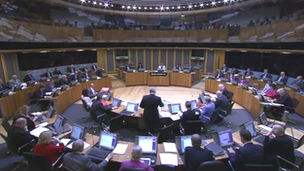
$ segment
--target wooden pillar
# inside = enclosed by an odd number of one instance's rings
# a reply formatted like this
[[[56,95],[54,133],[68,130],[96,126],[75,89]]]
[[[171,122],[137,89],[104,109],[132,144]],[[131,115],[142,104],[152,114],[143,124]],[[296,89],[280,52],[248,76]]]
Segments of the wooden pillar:
[[[136,57],[135,68],[138,64],[138,49],[136,49]]]
[[[105,49],[98,49],[97,52],[97,66],[104,69],[107,73],[108,72],[107,65],[107,50]]]
[[[174,49],[173,60],[173,67],[175,67],[176,63],[176,49]]]
[[[9,80],[8,73],[7,72],[7,68],[5,60],[3,53],[1,53],[1,57],[2,67],[4,75],[4,77],[5,81],[2,82],[8,82]]]
[[[182,61],[181,68],[185,67],[184,66],[184,48],[182,51]]]
[[[215,51],[214,66],[214,71],[216,71],[216,69],[221,68],[223,65],[225,61],[225,51],[221,50],[217,50]]]
[[[145,69],[146,67],[146,49],[143,49],[143,65]]]
[[[153,49],[151,49],[151,69],[154,70],[153,67],[153,60],[154,56]]]
[[[116,53],[115,55],[116,51],[117,50],[113,50],[113,68],[115,72],[116,70]]]
[[[208,55],[208,50],[206,50],[205,53],[205,62],[204,73],[207,73],[207,69]]]

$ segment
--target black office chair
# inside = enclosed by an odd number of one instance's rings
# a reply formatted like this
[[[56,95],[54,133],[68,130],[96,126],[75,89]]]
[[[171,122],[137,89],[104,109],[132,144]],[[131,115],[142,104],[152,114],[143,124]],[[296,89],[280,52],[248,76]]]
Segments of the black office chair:
[[[293,107],[285,107],[285,110],[288,111],[288,115],[290,114],[294,114],[294,113],[300,102],[298,99],[294,98],[292,100]],[[286,120],[285,121],[293,124],[296,125],[295,121],[289,119],[288,116],[285,116]],[[283,115],[287,114],[285,111]]]
[[[225,126],[229,128],[232,123],[231,122],[227,122],[225,121],[225,117],[226,117],[231,114],[232,114],[232,109],[235,102],[233,101],[232,101],[227,111],[221,109],[219,112],[219,116],[223,119],[221,123],[222,124],[227,125]]]
[[[162,143],[171,138],[173,138],[173,133],[174,123],[171,124],[167,126],[165,125],[160,131],[158,135],[158,143]]]
[[[203,122],[200,120],[191,120],[193,121],[188,121],[186,122],[187,126],[188,127],[183,129],[185,129],[185,135],[201,134],[201,131],[203,126]]]
[[[0,132],[0,136],[5,140],[7,147],[9,151],[8,150],[7,155],[11,154],[12,153],[19,155],[22,155],[25,150],[26,149],[30,151],[34,148],[35,142],[36,141],[32,140],[29,142],[25,144],[18,148],[13,144],[11,143],[10,139],[1,133]]]
[[[26,94],[29,101],[30,110],[29,112],[31,113],[41,111],[41,109],[38,104],[39,103],[39,99],[33,98],[33,93],[32,91],[28,91]]]
[[[61,163],[60,164],[62,157],[63,159],[64,154],[60,155],[54,163],[50,164],[45,155],[36,154],[29,152],[24,152],[23,155],[26,160],[28,163],[30,170],[31,171],[53,171],[57,169]]]
[[[213,113],[210,119],[209,117],[202,115],[202,116],[207,118],[208,120],[209,118],[209,122],[204,124],[204,129],[207,131],[205,131],[206,133],[212,131],[210,132],[214,132],[214,130],[210,130],[210,128],[209,130],[210,126],[214,124],[218,121],[220,108],[216,108]]]
[[[272,171],[274,170],[274,166],[271,164],[245,164],[244,170],[249,171]],[[235,171],[235,168],[234,170],[232,163],[231,165],[230,159],[228,162],[230,167],[232,171]]]
[[[2,121],[2,125],[6,132],[8,133],[8,132],[11,127],[10,122],[9,124],[8,119],[4,118]]]
[[[146,171],[146,169],[144,168],[135,168],[131,167],[133,168],[129,167],[127,168],[125,168],[121,171]]]
[[[81,102],[82,100],[83,108],[86,110],[84,111],[90,112],[90,108],[91,109],[88,105],[83,99],[81,96]],[[84,117],[86,116],[82,117],[82,119],[85,121],[83,122],[87,122],[88,118],[89,117]]]
[[[208,162],[204,162],[200,164],[197,171],[226,171],[227,169],[225,165],[222,161],[206,161]]]
[[[159,171],[175,171],[176,169],[176,167],[174,166],[164,165],[160,165],[159,167]]]
[[[291,170],[296,171],[300,171],[299,168],[300,170],[300,166],[296,165],[296,164],[291,162],[284,158],[280,156],[277,156],[277,161],[279,169],[285,171],[289,171]]]
[[[231,102],[232,101],[234,94],[233,92],[229,91],[228,90],[227,99]]]

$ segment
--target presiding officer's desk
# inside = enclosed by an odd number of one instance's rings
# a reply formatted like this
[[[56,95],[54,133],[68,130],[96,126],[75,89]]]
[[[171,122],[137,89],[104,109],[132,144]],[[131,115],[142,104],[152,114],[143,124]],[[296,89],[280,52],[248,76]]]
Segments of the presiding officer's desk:
[[[148,73],[146,72],[128,72],[123,74],[125,74],[125,85],[128,86],[146,85],[148,84]]]

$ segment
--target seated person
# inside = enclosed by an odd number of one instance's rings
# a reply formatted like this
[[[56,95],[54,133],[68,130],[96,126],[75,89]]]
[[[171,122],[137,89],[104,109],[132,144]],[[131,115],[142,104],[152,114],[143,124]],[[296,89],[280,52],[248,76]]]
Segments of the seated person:
[[[90,78],[90,74],[89,76],[88,70],[85,70],[83,75],[82,78],[86,78],[84,79],[89,80]]]
[[[30,70],[29,70],[25,73],[28,75],[25,75],[24,80],[24,82],[35,81],[35,79],[32,75]]]
[[[33,99],[39,99],[44,98],[45,92],[45,87],[42,85],[40,85],[38,89],[33,93],[32,98]]]
[[[244,75],[240,77],[242,78],[240,79],[239,79],[238,83],[242,85],[246,85],[246,87],[249,83],[247,79],[246,79]]]
[[[216,75],[215,76],[216,79],[223,78],[224,76],[224,75],[220,69],[215,70],[217,71]]]
[[[35,145],[34,152],[36,154],[44,155],[47,159],[47,161],[51,164],[55,162],[58,158],[60,156],[60,152],[64,150],[65,149],[65,145],[56,137],[53,137],[53,132],[51,131],[44,131],[39,135],[37,144]],[[59,144],[58,146],[55,144]]]
[[[72,63],[70,67],[67,67],[67,72],[71,73],[75,73],[76,71],[76,70],[73,64]]]
[[[237,77],[236,77],[231,73],[230,72],[229,77],[227,82],[232,82],[237,81]]]
[[[283,85],[287,85],[286,84],[288,80],[288,78],[285,74],[285,72],[281,72],[280,75],[280,77],[279,75],[275,81],[276,83],[280,83],[278,82],[283,83]]]
[[[287,93],[286,92],[284,88],[279,88],[277,91],[277,92],[280,96],[280,98],[276,100],[274,100],[274,103],[282,104],[285,106],[276,107],[278,106],[272,106],[271,109],[272,114],[276,119],[280,120],[282,116],[282,114],[283,114],[286,107],[293,107],[292,99],[291,98],[289,94]],[[295,112],[293,111],[288,111],[291,112]]]
[[[98,68],[96,64],[92,63],[91,69],[93,70],[91,71],[96,71]]]
[[[4,84],[1,78],[0,81],[0,91],[7,89],[7,87],[5,83]]]
[[[60,86],[65,85],[69,85],[69,82],[66,75],[63,75],[61,79],[60,77],[59,84]]]
[[[191,136],[192,147],[186,147],[185,150],[185,161],[186,171],[196,171],[201,163],[204,162],[208,161],[212,161],[214,160],[213,153],[205,148],[201,148],[201,140],[202,142],[200,135],[196,134],[195,134]]]
[[[222,92],[222,94],[228,98],[229,98],[229,92],[223,84],[219,84],[218,86],[220,91]]]
[[[265,92],[265,96],[270,97],[272,99],[279,99],[280,96],[279,95],[277,92],[276,85],[275,84],[271,84],[270,89]]]
[[[19,118],[23,118],[26,119],[27,123],[26,125],[29,132],[30,131],[34,129],[35,129],[35,123],[31,120],[29,112],[30,110],[30,106],[26,105],[24,105],[18,109],[16,113],[13,117],[13,123],[14,125]]]
[[[95,90],[94,85],[94,83],[90,83],[90,87],[88,89],[88,96],[92,98],[93,97],[94,97],[98,94]]]
[[[143,63],[139,63],[137,68],[137,72],[139,69],[144,69],[143,65],[141,64]]]
[[[93,162],[91,160],[87,155],[83,155],[82,153],[84,149],[84,144],[83,140],[79,139],[72,143],[72,152],[65,154],[63,158],[63,165],[66,166],[72,170],[79,171],[103,171],[105,166],[106,166],[110,159],[112,159],[112,153],[107,156],[103,161],[98,164],[96,164]]]
[[[80,70],[80,71],[84,72],[89,69],[85,66],[87,65],[83,65],[83,66]]]
[[[278,155],[287,160],[293,163],[295,162],[295,158],[293,142],[289,136],[285,135],[284,128],[280,125],[275,125],[272,127],[272,131],[267,134],[265,138],[263,148],[264,146],[265,157],[264,157],[266,162],[269,163],[274,164],[272,165],[277,166],[277,157]],[[279,162],[283,167],[287,167],[291,165],[284,163],[287,165],[285,166],[283,162]],[[274,138],[270,138],[270,136],[276,137]]]
[[[103,70],[100,68],[98,70],[97,68],[96,74],[98,77],[102,77],[103,74],[102,73]]]
[[[134,69],[133,63],[131,62],[125,67],[125,71],[131,70]]]
[[[93,112],[95,116],[91,116],[95,119],[98,118],[96,117],[102,114],[107,113],[111,111],[111,107],[109,106],[104,106],[101,101],[103,99],[99,96],[98,95],[95,101],[93,101],[91,108],[91,109]]]
[[[217,98],[215,102],[215,107],[218,108],[220,107],[222,110],[227,111],[229,110],[231,104],[230,103],[226,96],[223,95],[221,91],[218,91],[216,92]]]
[[[247,170],[244,168],[245,164],[263,164],[264,154],[264,150],[262,146],[260,145],[256,145],[251,142],[251,138],[252,138],[251,134],[248,130],[244,129],[243,129],[239,131],[240,135],[241,141],[244,145],[244,146],[235,151],[231,148],[226,149],[228,150],[228,152],[229,158],[233,167],[235,171],[242,171]]]
[[[70,82],[74,81],[78,81],[78,83],[81,79],[80,75],[78,71],[74,72],[76,73],[70,74],[69,81]]]
[[[231,73],[234,74],[238,74],[239,72],[234,66]]]
[[[212,102],[210,97],[207,97],[205,98],[206,104],[202,109],[201,114],[199,118],[205,123],[209,123],[210,119],[212,116],[214,112],[215,108],[215,104]],[[205,116],[207,117],[204,117]]]
[[[125,168],[142,168],[146,170],[147,171],[154,171],[154,169],[150,167],[150,166],[145,163],[141,161],[142,153],[142,148],[138,145],[132,148],[131,159],[130,161],[126,161],[122,162],[121,166],[120,167],[119,171],[124,171]]]
[[[177,65],[171,70],[176,70],[181,71],[181,66],[180,68],[179,64],[175,64]]]
[[[266,69],[264,69],[264,71],[262,75],[261,74],[260,79],[264,79],[262,80],[267,79],[272,79],[272,75],[268,73],[268,70]]]
[[[228,67],[226,65],[225,63],[221,69],[222,72],[224,73],[228,72]]]
[[[62,75],[61,71],[56,68],[58,67],[56,67],[53,72],[53,75]]]
[[[162,63],[158,66],[157,70],[162,70],[166,71],[166,66]]]
[[[10,143],[14,145],[14,147],[18,148],[32,141],[33,138],[29,131],[28,132],[27,126],[27,122],[25,118],[19,117],[11,127],[8,132],[8,136]],[[23,151],[29,152],[32,148],[31,146],[27,146],[23,148]]]
[[[265,92],[269,90],[272,83],[273,83],[271,79],[267,80],[267,82],[264,87],[262,91]]]
[[[21,84],[20,80],[18,79],[16,75],[13,75],[11,80],[9,80],[9,86],[11,87],[20,86]]]
[[[248,69],[244,72],[244,76],[247,77],[254,75],[253,74],[253,73],[250,68],[246,68]]]
[[[303,77],[301,76],[297,76],[296,80],[295,80],[289,85],[294,86],[296,86],[302,89],[304,88],[304,84]]]
[[[92,99],[88,96],[88,89],[83,89],[81,98],[83,99],[88,106],[89,107],[91,107],[93,102],[92,103]]]
[[[55,80],[51,80],[47,81],[47,82],[45,86],[45,90],[46,92],[50,92],[55,88],[54,81]]]
[[[52,74],[49,70],[48,68],[46,71],[46,74],[45,72],[43,76],[47,78],[51,78],[52,76]]]
[[[180,118],[180,122],[182,126],[186,131],[187,127],[187,121],[196,120],[200,119],[199,118],[199,116],[194,113],[196,112],[191,109],[191,103],[188,101],[186,101],[185,106],[187,109],[187,111],[183,112],[182,116]]]

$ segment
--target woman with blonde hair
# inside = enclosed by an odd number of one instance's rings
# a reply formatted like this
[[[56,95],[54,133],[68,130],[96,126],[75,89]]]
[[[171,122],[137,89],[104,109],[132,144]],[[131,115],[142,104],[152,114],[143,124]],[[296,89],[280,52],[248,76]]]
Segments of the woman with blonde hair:
[[[23,106],[19,108],[13,117],[13,125],[17,119],[21,118],[25,118],[27,122],[27,127],[30,132],[31,130],[35,129],[35,124],[31,119],[29,114],[30,108],[30,106],[26,105],[23,105]]]
[[[65,149],[65,145],[58,139],[59,138],[53,137],[53,132],[51,131],[45,131],[41,133],[38,138],[38,142],[35,146],[34,151],[35,154],[45,155],[50,164],[54,163],[58,158],[60,156],[60,152],[64,150]],[[56,146],[57,142],[59,145],[60,146]]]

